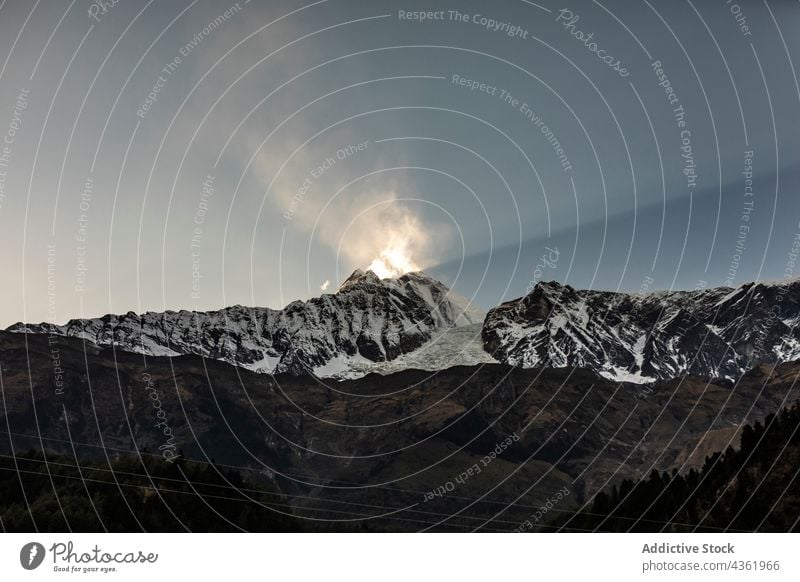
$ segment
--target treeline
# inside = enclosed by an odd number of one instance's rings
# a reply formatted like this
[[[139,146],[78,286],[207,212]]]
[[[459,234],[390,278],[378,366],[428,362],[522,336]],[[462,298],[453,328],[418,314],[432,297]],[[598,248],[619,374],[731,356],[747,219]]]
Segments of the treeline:
[[[651,532],[698,532],[740,531],[786,532],[799,531],[800,504],[800,407],[797,403],[791,408],[785,408],[778,414],[769,416],[763,421],[742,428],[739,450],[731,448],[706,458],[703,468],[683,474],[653,471],[648,478],[637,481],[627,480],[597,495],[589,508],[578,514],[558,520],[564,531]]]
[[[258,531],[279,532],[300,530],[299,521],[291,516],[291,510],[284,496],[271,486],[244,478],[240,472],[210,464],[187,461],[181,458],[169,463],[160,456],[151,455],[118,457],[110,462],[82,462],[78,467],[74,458],[48,453],[30,451],[22,455],[0,455],[0,531],[15,532],[139,532],[173,532],[190,531],[201,532]]]

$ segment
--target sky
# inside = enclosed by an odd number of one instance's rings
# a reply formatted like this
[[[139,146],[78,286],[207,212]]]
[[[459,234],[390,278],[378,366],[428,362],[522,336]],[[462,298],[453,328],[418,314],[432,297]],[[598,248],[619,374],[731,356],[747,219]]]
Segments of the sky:
[[[597,1],[405,2],[326,0],[311,2],[228,2],[124,0],[114,3],[9,0],[0,4],[0,247],[4,269],[0,327],[19,321],[56,321],[114,313],[191,309],[209,310],[235,304],[275,307],[333,291],[354,269],[372,267],[383,274],[422,269],[485,308],[524,295],[539,280],[557,280],[578,288],[636,291],[713,287],[796,275],[792,259],[800,232],[800,87],[800,6],[795,2]]]

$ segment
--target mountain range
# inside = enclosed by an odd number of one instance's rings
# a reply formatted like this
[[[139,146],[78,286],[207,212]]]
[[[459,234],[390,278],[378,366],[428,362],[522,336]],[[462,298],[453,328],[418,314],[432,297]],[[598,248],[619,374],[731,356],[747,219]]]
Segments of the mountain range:
[[[772,364],[800,359],[800,282],[749,283],[734,289],[725,287],[692,291],[662,291],[638,294],[575,289],[555,282],[539,282],[525,297],[498,305],[487,313],[422,272],[408,273],[397,278],[381,279],[371,271],[356,270],[333,294],[291,303],[282,309],[235,306],[212,312],[174,311],[108,315],[94,319],[75,319],[63,325],[15,323],[7,331],[81,338],[99,346],[154,356],[196,355],[223,361],[258,373],[312,375],[322,378],[358,378],[372,372],[386,374],[409,369],[438,370],[457,365],[501,363],[519,367],[586,368],[609,380],[644,384],[690,375],[732,383],[759,362]]]
[[[35,325],[15,324],[8,331],[54,335],[81,338],[97,345],[153,356],[175,356],[192,354],[223,361],[259,373],[313,374],[319,377],[358,377],[377,367],[420,349],[448,330],[470,327],[473,337],[480,338],[479,328],[484,313],[470,305],[467,300],[451,293],[443,284],[420,273],[409,273],[395,279],[380,279],[371,271],[356,270],[335,292],[305,301],[295,301],[280,310],[258,307],[231,306],[217,311],[201,312],[181,310],[156,313],[109,315],[93,319],[74,319],[63,325],[44,323]]]
[[[502,304],[488,313],[482,332],[485,348],[502,362],[521,367],[587,368],[611,380],[645,383],[689,375],[733,382],[758,363],[774,364],[800,359],[800,280],[779,283],[749,283],[734,289],[725,287],[692,291],[663,291],[635,294],[580,290],[553,282],[539,284],[522,299]]]

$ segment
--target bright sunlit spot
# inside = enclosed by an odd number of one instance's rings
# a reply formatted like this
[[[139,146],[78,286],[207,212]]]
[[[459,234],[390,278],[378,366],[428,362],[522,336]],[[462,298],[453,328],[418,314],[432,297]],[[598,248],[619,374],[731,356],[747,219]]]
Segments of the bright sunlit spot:
[[[386,248],[373,260],[368,269],[373,271],[378,277],[383,278],[397,277],[408,272],[420,270],[409,254],[408,243],[399,245],[393,245]]]

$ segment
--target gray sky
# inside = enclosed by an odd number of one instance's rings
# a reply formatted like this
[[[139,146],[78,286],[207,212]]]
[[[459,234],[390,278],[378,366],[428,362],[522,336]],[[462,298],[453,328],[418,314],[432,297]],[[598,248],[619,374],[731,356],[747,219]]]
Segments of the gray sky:
[[[558,279],[574,286],[612,289],[689,288],[783,278],[800,221],[800,93],[795,76],[800,65],[800,8],[796,2],[654,1],[504,2],[152,2],[124,0],[103,12],[94,3],[8,0],[0,9],[0,238],[5,275],[0,324],[162,309],[212,309],[236,303],[277,307],[331,290],[356,267],[365,268],[384,252],[431,273],[486,307],[521,295],[538,279]],[[415,21],[417,10],[434,18]]]

